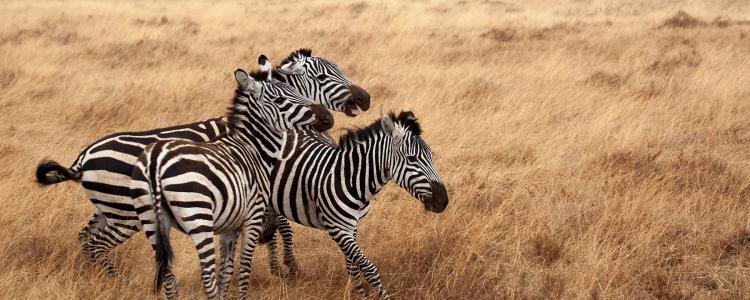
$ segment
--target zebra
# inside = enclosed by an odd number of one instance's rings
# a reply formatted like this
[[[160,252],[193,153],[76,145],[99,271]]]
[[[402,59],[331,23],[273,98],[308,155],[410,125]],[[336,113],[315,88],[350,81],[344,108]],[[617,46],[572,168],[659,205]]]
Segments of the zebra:
[[[218,117],[183,125],[138,132],[122,132],[109,135],[87,146],[78,156],[70,168],[66,168],[54,161],[45,161],[39,164],[36,171],[37,181],[45,186],[73,179],[81,182],[87,196],[96,207],[94,214],[78,233],[84,252],[103,265],[109,275],[115,275],[118,271],[107,255],[111,249],[126,241],[139,230],[140,224],[131,202],[129,191],[130,176],[137,158],[149,143],[164,140],[184,140],[200,142],[210,141],[228,132],[224,117]],[[364,89],[352,83],[332,61],[312,55],[312,51],[308,49],[299,49],[291,53],[271,73],[274,79],[291,84],[304,96],[333,110],[341,111],[350,116],[355,116],[360,110],[365,111],[369,108],[370,96]],[[298,268],[293,256],[291,240],[291,229],[282,223],[279,228],[284,242],[284,262],[289,268],[292,276]],[[273,250],[270,262],[272,274],[280,274],[275,257],[275,243],[269,243],[269,250]],[[222,263],[231,267],[232,257],[228,256]],[[263,55],[259,59],[259,64],[266,65],[267,59]],[[115,230],[116,234],[109,235],[103,234],[105,227],[109,231]]]
[[[369,211],[371,198],[391,179],[415,198],[422,202],[428,212],[442,213],[448,205],[447,191],[434,168],[431,149],[421,136],[421,128],[414,114],[409,111],[402,111],[396,116],[393,112],[363,129],[349,131],[340,138],[338,146],[328,141],[320,133],[308,130],[297,130],[286,133],[283,152],[272,174],[272,190],[270,204],[274,211],[287,219],[306,226],[325,230],[344,253],[347,269],[360,295],[365,295],[360,279],[360,271],[372,287],[377,289],[381,298],[389,297],[381,282],[377,267],[363,254],[356,242],[357,224]]]
[[[231,235],[240,230],[243,236],[240,255],[239,298],[244,299],[248,289],[253,251],[261,231],[267,199],[270,194],[270,173],[280,150],[282,132],[291,129],[310,129],[324,131],[333,126],[330,112],[318,104],[311,105],[288,84],[279,81],[267,82],[268,72],[259,71],[249,75],[240,68],[234,72],[238,85],[228,116],[229,131],[211,142],[173,141],[160,141],[149,145],[139,157],[134,167],[130,187],[134,207],[146,235],[155,251],[157,270],[154,289],[158,293],[163,284],[168,299],[176,298],[178,290],[177,283],[171,270],[172,252],[169,240],[170,225],[190,236],[198,253],[204,290],[209,299],[223,297],[215,275],[214,233]]]

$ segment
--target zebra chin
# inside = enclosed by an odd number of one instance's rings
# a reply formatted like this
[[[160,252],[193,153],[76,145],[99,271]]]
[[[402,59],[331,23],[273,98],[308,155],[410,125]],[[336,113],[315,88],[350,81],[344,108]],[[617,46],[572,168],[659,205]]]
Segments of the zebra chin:
[[[431,192],[433,192],[429,195],[424,196],[424,200],[423,202],[426,210],[430,212],[438,213],[442,213],[447,207],[448,203],[448,197],[446,189],[443,183],[436,181],[430,182]]]

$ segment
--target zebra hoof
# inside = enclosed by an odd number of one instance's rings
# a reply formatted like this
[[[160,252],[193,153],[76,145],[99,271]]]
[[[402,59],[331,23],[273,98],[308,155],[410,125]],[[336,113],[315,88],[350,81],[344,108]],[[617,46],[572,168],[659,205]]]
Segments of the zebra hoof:
[[[279,269],[272,269],[271,272],[271,274],[278,277],[282,277],[282,278],[286,276],[284,275],[283,275]]]
[[[297,262],[295,261],[293,262],[285,263],[287,266],[289,270],[285,277],[288,279],[295,279],[299,271],[299,266]]]

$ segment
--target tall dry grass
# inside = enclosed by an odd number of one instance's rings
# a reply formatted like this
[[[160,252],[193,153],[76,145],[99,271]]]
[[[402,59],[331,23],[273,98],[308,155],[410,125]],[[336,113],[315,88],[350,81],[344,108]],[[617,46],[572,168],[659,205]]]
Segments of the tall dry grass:
[[[149,296],[154,270],[153,256],[141,233],[113,252],[123,274],[109,279],[81,254],[74,236],[94,209],[77,184],[70,182],[42,189],[33,182],[33,170],[39,159],[52,158],[69,164],[86,144],[108,133],[179,124],[222,114],[235,85],[230,74],[237,67],[250,68],[261,51],[277,61],[298,47],[311,47],[314,53],[337,61],[351,78],[372,93],[373,109],[355,120],[336,113],[338,127],[368,124],[384,111],[411,107],[421,120],[452,201],[444,214],[428,214],[404,192],[390,185],[376,199],[359,232],[361,248],[380,268],[386,287],[399,298],[742,298],[750,296],[750,222],[748,169],[750,162],[750,44],[749,3],[741,1],[566,1],[556,5],[539,1],[425,1],[406,3],[391,1],[345,4],[321,1],[268,4],[251,1],[223,2],[88,2],[4,1],[0,6],[0,219],[0,288],[2,298],[142,299]],[[325,233],[295,226],[297,253],[303,271],[298,279],[289,281],[269,275],[265,249],[258,250],[253,275],[252,298],[354,298],[341,253]],[[177,273],[184,298],[202,298],[195,252],[184,236],[176,234]]]

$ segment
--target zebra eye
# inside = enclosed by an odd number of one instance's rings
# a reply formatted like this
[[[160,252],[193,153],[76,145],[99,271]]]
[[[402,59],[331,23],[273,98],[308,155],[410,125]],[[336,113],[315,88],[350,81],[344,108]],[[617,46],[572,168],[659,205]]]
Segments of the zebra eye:
[[[285,99],[283,96],[281,96],[273,100],[274,103],[281,105],[284,103]]]
[[[411,155],[407,155],[406,157],[409,162],[414,163],[417,161],[417,160],[416,156]]]
[[[329,77],[325,74],[320,74],[316,76],[317,79],[322,81],[323,80],[327,79]]]

